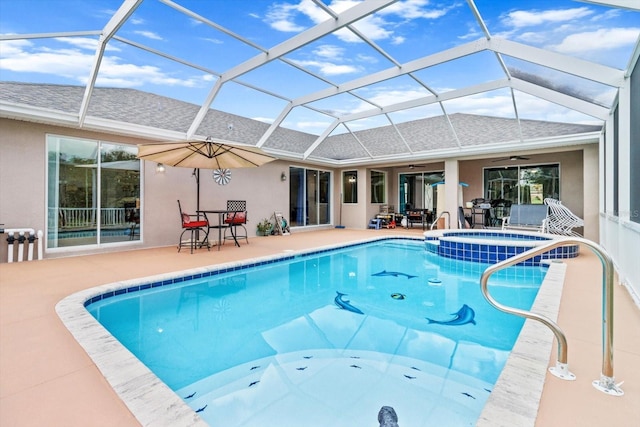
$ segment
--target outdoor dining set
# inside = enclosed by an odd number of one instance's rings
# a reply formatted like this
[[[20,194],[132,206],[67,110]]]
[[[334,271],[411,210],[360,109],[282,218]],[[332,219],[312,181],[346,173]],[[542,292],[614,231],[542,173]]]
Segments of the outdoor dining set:
[[[248,237],[245,225],[247,221],[246,201],[234,200],[227,201],[227,209],[221,210],[197,209],[194,215],[184,211],[178,199],[178,205],[180,214],[182,229],[178,245],[178,252],[184,247],[189,247],[192,254],[194,248],[210,247],[216,245],[219,251],[221,246],[227,240],[233,240],[235,245],[241,247],[237,238],[244,238],[248,245]],[[211,229],[218,231],[217,240],[211,241]],[[185,234],[189,233],[189,239],[185,241]],[[217,222],[212,219],[217,217]]]

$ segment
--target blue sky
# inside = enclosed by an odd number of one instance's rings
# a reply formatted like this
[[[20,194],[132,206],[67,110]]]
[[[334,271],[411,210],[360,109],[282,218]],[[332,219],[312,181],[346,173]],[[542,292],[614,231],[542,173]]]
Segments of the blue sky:
[[[134,88],[198,104],[203,102],[220,74],[328,18],[328,14],[309,0],[176,0],[179,5],[241,37],[240,41],[157,0],[145,0],[115,35],[130,43],[114,40],[108,44],[96,84],[100,86]],[[474,0],[492,36],[501,37],[621,69],[626,67],[640,31],[640,13],[569,0]],[[276,61],[238,77],[243,84],[226,83],[212,104],[213,108],[269,122],[274,120],[289,100],[393,67],[394,63],[349,30],[343,29],[285,55],[287,62]],[[353,26],[400,64],[482,38],[483,34],[466,1],[401,0]],[[0,80],[81,85],[87,83],[98,40],[97,34],[83,34],[75,36],[0,41]],[[121,0],[0,0],[0,35],[100,31],[121,4]],[[404,76],[313,103],[312,107],[339,116],[429,95],[428,90],[414,79]],[[416,72],[414,76],[437,93],[503,78],[501,69],[492,53],[485,52]],[[509,90],[499,90],[444,102],[445,111],[513,117],[513,103]],[[505,58],[506,65],[545,78],[560,86],[578,86],[583,94],[608,107],[613,97],[611,88],[541,68],[513,58]],[[592,118],[519,92],[516,96],[520,117],[558,121],[594,123]],[[285,120],[284,126],[316,134],[322,132],[334,118],[307,108],[295,108]],[[395,122],[443,113],[438,105],[390,114]],[[353,130],[389,123],[384,116],[348,123]],[[325,4],[339,13],[359,2],[348,0],[326,0]],[[138,48],[135,43],[189,63],[185,65]],[[294,67],[304,68],[322,79],[307,74]]]

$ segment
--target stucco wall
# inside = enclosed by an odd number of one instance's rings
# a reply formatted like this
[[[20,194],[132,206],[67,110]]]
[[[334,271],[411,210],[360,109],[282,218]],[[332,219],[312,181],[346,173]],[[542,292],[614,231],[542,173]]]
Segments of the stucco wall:
[[[45,231],[46,215],[46,177],[46,133],[129,144],[149,142],[127,137],[4,119],[0,119],[0,221],[6,227],[28,227]],[[137,248],[175,245],[181,232],[176,200],[180,199],[185,210],[195,211],[196,207],[196,183],[191,169],[167,167],[164,174],[156,174],[154,162],[143,162],[142,169],[143,180],[141,194],[142,242],[125,242],[104,246],[93,251],[102,252]],[[202,170],[200,182],[200,208],[205,209],[222,209],[226,207],[226,201],[232,199],[247,201],[249,223],[247,227],[250,236],[254,236],[256,225],[262,218],[270,218],[274,211],[282,211],[287,219],[289,215],[289,180],[281,181],[283,171],[288,177],[289,166],[306,166],[295,162],[275,161],[259,168],[233,169],[231,182],[223,187],[215,183],[209,170]],[[589,172],[583,168],[583,146],[570,151],[533,155],[525,164],[534,164],[560,162],[561,168],[561,196],[563,203],[580,217],[587,213],[585,233],[589,238],[598,227],[597,210],[597,197],[584,197],[586,178],[597,174],[597,169]],[[349,168],[358,170],[358,204],[342,204],[342,220],[340,221],[341,170],[333,172],[333,223],[352,228],[366,228],[370,218],[379,212],[379,204],[370,204],[370,167]],[[460,180],[470,184],[464,191],[464,200],[482,196],[483,167],[495,167],[503,164],[487,160],[460,161],[459,168]],[[388,172],[387,191],[387,203],[398,207],[398,172],[443,171],[444,162],[432,162],[416,168],[372,168]],[[45,258],[92,252],[86,248],[46,253]],[[597,153],[595,147],[588,146],[587,165],[597,165]],[[6,244],[0,246],[0,262],[6,261]]]
[[[560,198],[563,204],[575,214],[586,221],[584,230],[577,230],[584,233],[585,237],[597,241],[598,237],[599,221],[597,217],[598,205],[597,196],[598,192],[597,181],[598,172],[597,163],[597,145],[593,144],[568,151],[532,155],[528,155],[529,159],[516,162],[505,161],[501,162],[493,162],[489,160],[472,160],[460,162],[460,180],[470,185],[464,191],[464,197],[465,201],[483,197],[483,168],[493,168],[501,166],[547,164],[560,163]],[[585,161],[585,149],[587,156]],[[590,170],[584,170],[585,166]]]
[[[120,136],[103,134],[75,129],[49,126],[0,118],[0,222],[7,228],[27,227],[45,231],[46,217],[46,133],[130,144],[149,142]],[[80,253],[104,252],[137,248],[176,245],[181,229],[176,201],[180,199],[184,210],[196,210],[196,184],[192,169],[167,167],[164,174],[155,173],[155,163],[143,161],[142,170],[143,178],[141,194],[142,241],[105,245],[98,249],[72,249],[45,252],[45,258],[73,255]],[[289,182],[280,180],[282,172],[288,174],[289,162],[275,161],[259,168],[233,169],[231,182],[224,186],[216,184],[212,178],[212,171],[201,170],[200,205],[202,209],[224,209],[228,199],[247,200],[249,222],[247,228],[250,236],[255,235],[256,224],[263,218],[270,218],[274,211],[281,211],[288,218]],[[0,245],[0,262],[6,262],[7,246],[3,241]]]

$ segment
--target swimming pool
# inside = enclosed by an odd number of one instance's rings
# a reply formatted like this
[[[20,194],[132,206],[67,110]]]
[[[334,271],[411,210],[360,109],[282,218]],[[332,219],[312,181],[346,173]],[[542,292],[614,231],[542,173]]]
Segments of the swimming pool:
[[[474,424],[515,340],[522,320],[493,311],[480,296],[477,279],[485,266],[440,258],[425,251],[422,242],[384,240],[371,245],[360,245],[336,251],[288,257],[282,262],[193,275],[196,282],[188,287],[181,279],[160,280],[103,292],[86,299],[86,305],[102,321],[124,317],[126,326],[114,324],[108,327],[138,354],[141,346],[162,351],[139,356],[148,365],[160,368],[159,376],[212,425],[269,425],[262,418],[242,419],[242,415],[252,411],[270,419],[277,413],[280,426],[311,415],[322,425],[359,425],[376,419],[377,410],[394,398],[400,421],[407,426],[458,421],[457,425]],[[518,299],[505,302],[511,305],[529,308],[545,270],[528,268],[533,273],[514,294],[513,283],[527,277],[520,266],[496,278],[494,294],[507,298],[517,293]],[[259,316],[261,329],[252,331],[242,325]],[[264,284],[267,277],[290,278],[287,284]],[[169,319],[181,317],[182,329],[174,332]],[[178,350],[167,351],[160,344],[179,341]],[[346,300],[362,314],[337,307]],[[112,307],[116,299],[122,299],[131,310]],[[363,264],[359,254],[374,261],[373,267]],[[222,324],[235,325],[232,331],[221,329]],[[232,417],[219,424],[220,413]],[[184,336],[204,332],[192,341]],[[239,295],[247,293],[249,301],[239,301]],[[475,339],[483,329],[487,336],[479,340]],[[234,354],[233,361],[219,355]],[[160,310],[148,311],[147,307],[164,308]],[[465,324],[452,326],[456,319]],[[250,317],[242,308],[250,307]],[[495,313],[496,320],[486,318]],[[473,291],[465,296],[464,289]]]

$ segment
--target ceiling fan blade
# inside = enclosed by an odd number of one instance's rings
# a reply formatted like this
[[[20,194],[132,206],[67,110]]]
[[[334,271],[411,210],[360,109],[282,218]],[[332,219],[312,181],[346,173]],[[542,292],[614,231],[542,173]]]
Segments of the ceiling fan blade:
[[[526,157],[514,155],[515,156],[506,157],[492,160],[492,162],[496,162],[508,160],[512,161],[521,160],[529,160],[529,157]]]

